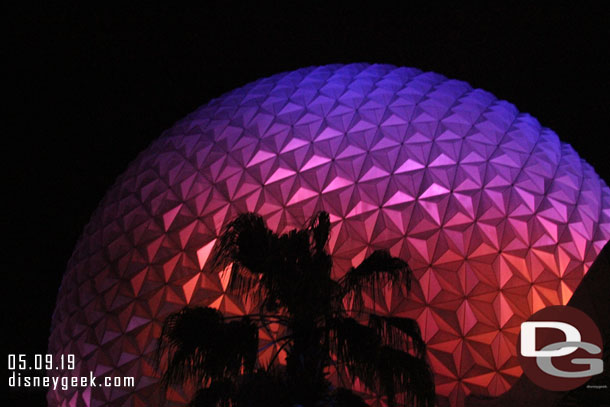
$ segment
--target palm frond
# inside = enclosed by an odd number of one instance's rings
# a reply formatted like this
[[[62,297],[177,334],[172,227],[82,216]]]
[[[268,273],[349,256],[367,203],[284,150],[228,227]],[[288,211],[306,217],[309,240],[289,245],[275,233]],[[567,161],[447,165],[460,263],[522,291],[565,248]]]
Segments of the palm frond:
[[[265,271],[261,276],[260,282],[265,291],[265,296],[260,306],[265,310],[275,312],[281,309],[287,309],[294,305],[294,301],[304,296],[298,294],[299,284],[303,281],[304,271],[311,266],[310,237],[307,230],[292,230],[280,236],[276,241],[274,253],[267,260]]]
[[[391,347],[395,349],[406,351],[406,352],[413,351],[417,357],[421,357],[425,354],[426,348],[425,342],[421,336],[421,332],[418,323],[414,319],[397,317],[387,317],[373,314],[369,316],[368,326],[372,328],[382,338],[383,344]]]
[[[397,396],[403,397],[402,404],[419,407],[430,407],[434,406],[435,400],[435,387],[432,373],[425,359],[414,356],[406,352],[392,348],[388,346],[382,346],[379,351],[376,362],[377,366],[377,377],[379,390],[388,397],[388,405],[394,406]]]
[[[265,287],[261,283],[261,275],[252,273],[249,269],[243,267],[238,263],[232,263],[228,271],[230,272],[229,280],[227,288],[229,292],[242,297],[246,300],[250,298],[256,303],[258,303],[267,296]]]
[[[284,407],[292,405],[291,400],[291,393],[285,380],[285,373],[278,369],[260,369],[252,374],[241,377],[239,383],[239,390],[236,397],[234,406],[239,407]]]
[[[205,271],[215,273],[224,270],[230,270],[231,275],[229,280],[228,289],[235,294],[247,298],[252,295],[254,301],[258,302],[265,297],[264,287],[261,283],[262,275],[274,267],[273,263],[277,261],[278,249],[278,236],[268,229],[262,217],[252,213],[246,213],[238,216],[227,225],[222,232],[207,264]]]
[[[319,254],[325,254],[325,247],[328,241],[330,234],[330,218],[328,213],[323,211],[315,214],[309,224],[308,229],[311,235],[312,239],[312,249],[314,255]]]
[[[186,308],[167,317],[164,323],[156,356],[157,366],[159,366],[162,356],[167,354],[167,366],[162,379],[165,386],[190,380],[198,382],[220,380],[236,376],[244,372],[252,372],[255,366],[258,350],[258,327],[246,317],[234,321],[226,322],[222,314],[214,308]]]
[[[412,272],[407,263],[399,258],[391,256],[390,253],[384,250],[377,250],[363,260],[361,264],[356,267],[353,267],[338,281],[342,287],[344,295],[353,302],[352,310],[358,312],[362,310],[364,305],[363,301],[362,292],[363,288],[367,288],[371,290],[374,297],[378,288],[388,283],[398,284],[401,289],[410,290]]]
[[[190,407],[285,407],[290,405],[290,392],[284,379],[284,374],[278,369],[260,369],[249,374],[240,375],[235,378],[215,381],[208,386],[197,391],[189,406]]]
[[[384,340],[378,333],[379,327],[390,327],[389,323],[376,321],[376,327],[362,325],[352,318],[342,318],[331,321],[329,325],[333,331],[333,341],[331,349],[335,353],[337,364],[346,367],[353,379],[357,377],[370,389],[386,396],[390,406],[394,405],[398,394],[405,398],[407,402],[420,407],[432,406],[434,402],[434,385],[431,373],[423,355],[419,356],[412,355],[406,351],[384,344]],[[399,321],[392,321],[391,329],[398,329],[395,325],[402,327]],[[395,339],[396,344],[401,340]]]
[[[368,404],[360,397],[354,393],[350,390],[343,388],[337,388],[331,396],[333,403],[332,405],[338,407],[368,407]]]
[[[259,274],[263,272],[268,261],[271,258],[276,254],[276,247],[277,236],[266,225],[262,217],[253,213],[246,213],[238,216],[226,226],[211,256],[210,265],[210,271],[216,271],[225,269],[230,263],[235,263],[255,274]]]
[[[217,380],[209,384],[209,386],[199,389],[195,394],[188,407],[230,407],[234,398],[236,397],[237,389],[234,382],[231,380],[226,379],[224,380]]]
[[[338,318],[333,320],[329,321],[328,325],[331,331],[331,338],[330,349],[335,356],[337,365],[346,367],[353,378],[358,377],[370,388],[374,388],[376,371],[374,363],[376,359],[378,350],[381,345],[381,340],[372,328],[365,326],[361,324],[353,318]]]

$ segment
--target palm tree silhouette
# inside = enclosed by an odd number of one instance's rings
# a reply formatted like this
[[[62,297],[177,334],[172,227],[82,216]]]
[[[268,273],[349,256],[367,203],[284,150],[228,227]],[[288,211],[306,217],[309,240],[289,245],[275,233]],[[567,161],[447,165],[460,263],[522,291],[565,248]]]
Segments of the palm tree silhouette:
[[[279,235],[271,231],[260,216],[251,213],[240,215],[226,227],[210,259],[209,273],[230,268],[229,290],[245,298],[251,297],[260,304],[257,313],[238,317],[223,316],[219,311],[208,307],[186,308],[169,316],[164,323],[157,351],[157,367],[165,354],[165,369],[162,380],[167,385],[193,381],[201,386],[190,405],[197,406],[367,406],[360,397],[345,388],[333,389],[327,378],[330,366],[347,370],[351,378],[358,378],[367,388],[386,397],[389,407],[398,403],[419,406],[433,406],[435,397],[432,375],[425,359],[425,347],[417,324],[413,319],[381,316],[365,311],[362,292],[367,289],[373,297],[380,286],[389,283],[395,284],[405,290],[410,290],[411,271],[406,263],[384,251],[375,251],[359,265],[351,268],[338,282],[331,278],[332,259],[325,249],[330,233],[329,214],[320,211],[305,228]],[[267,367],[257,364],[259,330],[270,324],[280,324],[287,333],[276,340],[280,348]],[[282,349],[286,355],[285,364],[275,363]],[[350,303],[350,311],[343,306]]]

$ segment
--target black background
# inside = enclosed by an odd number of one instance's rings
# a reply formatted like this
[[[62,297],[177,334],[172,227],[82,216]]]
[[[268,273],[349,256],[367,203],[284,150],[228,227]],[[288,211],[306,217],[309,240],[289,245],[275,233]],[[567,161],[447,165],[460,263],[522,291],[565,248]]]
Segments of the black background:
[[[606,181],[610,180],[609,134],[610,124],[609,10],[549,2],[532,2],[521,7],[507,4],[486,8],[458,5],[406,5],[399,9],[376,1],[365,9],[353,2],[336,5],[304,3],[288,7],[282,2],[270,7],[228,2],[203,2],[197,7],[122,4],[117,8],[98,9],[48,4],[4,11],[3,62],[10,72],[3,75],[3,131],[1,136],[3,173],[2,198],[2,272],[3,302],[2,341],[7,353],[44,353],[57,292],[68,258],[87,220],[106,191],[133,158],[171,124],[214,97],[258,78],[310,65],[356,62],[380,62],[435,71],[448,77],[464,80],[515,104],[520,111],[529,112],[576,149]],[[17,405],[45,405],[44,392],[10,390],[8,399]]]

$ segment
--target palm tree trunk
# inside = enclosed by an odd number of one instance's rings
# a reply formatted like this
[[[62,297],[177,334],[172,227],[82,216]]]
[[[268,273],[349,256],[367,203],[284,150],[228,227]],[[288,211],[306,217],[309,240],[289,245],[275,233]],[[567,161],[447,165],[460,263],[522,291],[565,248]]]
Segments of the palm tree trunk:
[[[325,378],[325,353],[321,345],[322,339],[315,323],[311,320],[306,319],[304,320],[294,321],[291,332],[294,338],[293,345],[290,350],[287,360],[287,371],[288,377],[296,402],[305,407],[314,406],[321,400],[328,391],[328,384]]]

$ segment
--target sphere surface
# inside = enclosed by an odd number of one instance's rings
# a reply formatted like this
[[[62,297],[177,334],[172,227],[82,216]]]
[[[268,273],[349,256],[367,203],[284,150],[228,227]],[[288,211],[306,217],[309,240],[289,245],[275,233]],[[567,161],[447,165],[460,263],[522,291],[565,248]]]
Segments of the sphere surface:
[[[48,350],[56,355],[75,353],[77,368],[65,375],[135,376],[136,388],[73,388],[48,392],[50,406],[138,406],[163,405],[158,377],[149,360],[165,316],[187,305],[214,306],[231,315],[251,312],[257,305],[226,293],[226,274],[208,275],[200,272],[223,226],[239,213],[250,211],[262,214],[270,227],[280,233],[303,225],[317,210],[329,211],[333,225],[329,247],[334,259],[334,277],[338,277],[377,248],[386,249],[410,262],[416,281],[408,299],[389,286],[377,301],[368,300],[368,307],[377,313],[417,318],[426,342],[438,394],[451,405],[462,405],[466,394],[498,395],[506,391],[522,373],[515,352],[520,323],[543,307],[566,303],[610,235],[610,190],[589,166],[551,130],[541,127],[537,120],[484,91],[434,73],[385,65],[349,64],[307,68],[262,79],[219,97],[187,116],[139,155],[105,196],[77,244],[60,288]],[[277,349],[273,344],[274,332],[261,332],[261,362],[268,361]],[[177,390],[169,393],[166,405],[182,405],[191,395]]]

